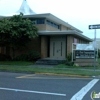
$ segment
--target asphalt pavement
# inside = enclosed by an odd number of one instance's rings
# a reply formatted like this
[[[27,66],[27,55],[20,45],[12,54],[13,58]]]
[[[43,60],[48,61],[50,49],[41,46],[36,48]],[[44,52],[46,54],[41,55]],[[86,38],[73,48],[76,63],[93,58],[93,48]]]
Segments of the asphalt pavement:
[[[91,81],[95,79],[92,78],[80,78],[61,76],[44,75],[36,74],[30,74],[16,73],[4,72],[0,72],[0,99],[3,100],[71,100],[72,97],[85,86]],[[98,81],[86,94],[82,100],[91,100],[90,97],[91,92],[94,90],[98,92],[100,92],[100,85],[99,87],[100,82]],[[77,100],[79,100],[78,98]]]

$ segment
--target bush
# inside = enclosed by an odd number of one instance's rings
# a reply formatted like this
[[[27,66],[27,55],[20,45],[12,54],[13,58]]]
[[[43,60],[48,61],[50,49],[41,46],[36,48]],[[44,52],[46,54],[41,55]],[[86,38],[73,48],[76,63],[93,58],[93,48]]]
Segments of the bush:
[[[11,60],[11,59],[10,55],[2,54],[0,52],[0,61],[7,61]]]
[[[40,58],[40,53],[36,51],[31,51],[28,55],[28,61],[35,61]]]
[[[72,59],[72,53],[69,53],[66,58],[67,61],[71,61]]]
[[[40,58],[40,53],[36,51],[33,51],[27,54],[24,54],[20,55],[15,58],[14,59],[14,60],[19,61],[35,61]]]
[[[13,60],[18,61],[27,61],[28,59],[28,55],[26,54],[22,54],[18,56],[13,59]]]
[[[73,66],[74,62],[70,61],[72,60],[72,53],[70,53],[66,56],[66,60],[65,64],[69,66]]]
[[[66,62],[65,64],[69,66],[73,66],[74,64],[74,62]]]

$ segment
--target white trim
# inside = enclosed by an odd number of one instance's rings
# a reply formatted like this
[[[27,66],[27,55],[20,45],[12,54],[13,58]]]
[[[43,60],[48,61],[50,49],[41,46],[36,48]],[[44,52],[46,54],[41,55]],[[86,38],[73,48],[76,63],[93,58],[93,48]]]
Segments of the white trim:
[[[90,89],[100,80],[98,79],[94,79],[91,81],[78,92],[69,100],[82,100],[83,98]],[[92,92],[92,91],[91,90],[91,92]]]
[[[42,94],[51,95],[62,96],[66,96],[66,94],[55,93],[45,92],[36,91],[28,90],[15,89],[11,88],[6,88],[0,87],[0,90],[5,90],[9,91],[22,92],[33,93]]]

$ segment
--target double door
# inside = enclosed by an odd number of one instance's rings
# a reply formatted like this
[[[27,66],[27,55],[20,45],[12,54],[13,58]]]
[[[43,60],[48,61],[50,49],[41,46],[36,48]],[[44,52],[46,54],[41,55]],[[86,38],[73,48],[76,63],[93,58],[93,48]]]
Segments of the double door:
[[[50,57],[53,58],[65,58],[66,56],[66,37],[64,36],[51,36],[50,39]]]

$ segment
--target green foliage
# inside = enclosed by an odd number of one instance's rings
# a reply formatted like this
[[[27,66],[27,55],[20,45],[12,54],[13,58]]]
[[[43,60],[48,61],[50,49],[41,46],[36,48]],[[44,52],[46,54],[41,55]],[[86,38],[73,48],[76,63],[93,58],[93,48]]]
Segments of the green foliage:
[[[0,20],[0,45],[3,45],[11,43],[10,42],[10,34],[7,33],[10,33],[11,25],[9,21],[10,20],[3,18],[5,19]]]
[[[38,36],[37,31],[38,33],[38,31],[37,27],[33,25],[33,24],[30,19],[24,18],[24,17],[22,13],[19,14],[21,15],[15,15],[11,17],[7,18],[4,18],[0,20],[0,46],[5,46],[10,45],[11,49],[12,47],[13,52],[20,47],[24,46],[30,41],[34,38]]]
[[[71,62],[72,58],[72,53],[69,53],[66,58],[66,60],[65,64],[69,66],[73,66],[74,62]]]
[[[40,58],[40,53],[36,51],[31,51],[28,55],[28,61],[35,61]]]
[[[22,54],[14,58],[14,60],[19,61],[35,61],[40,58],[40,53],[36,51],[31,51],[30,53],[26,54]]]
[[[18,56],[13,59],[15,61],[27,61],[28,59],[28,55],[26,54],[22,54]]]
[[[0,61],[7,61],[11,60],[11,57],[9,55],[1,54],[0,55]]]
[[[69,53],[66,58],[67,61],[71,61],[72,57],[72,53]]]
[[[32,62],[27,61],[29,62],[26,61],[0,61],[0,65],[3,65],[1,66],[5,65],[8,66],[6,65],[10,66],[14,66],[13,67],[17,65],[16,69],[17,68],[23,66],[27,66],[35,64]]]
[[[74,62],[70,62],[66,61],[65,64],[69,66],[73,66],[74,64]]]

